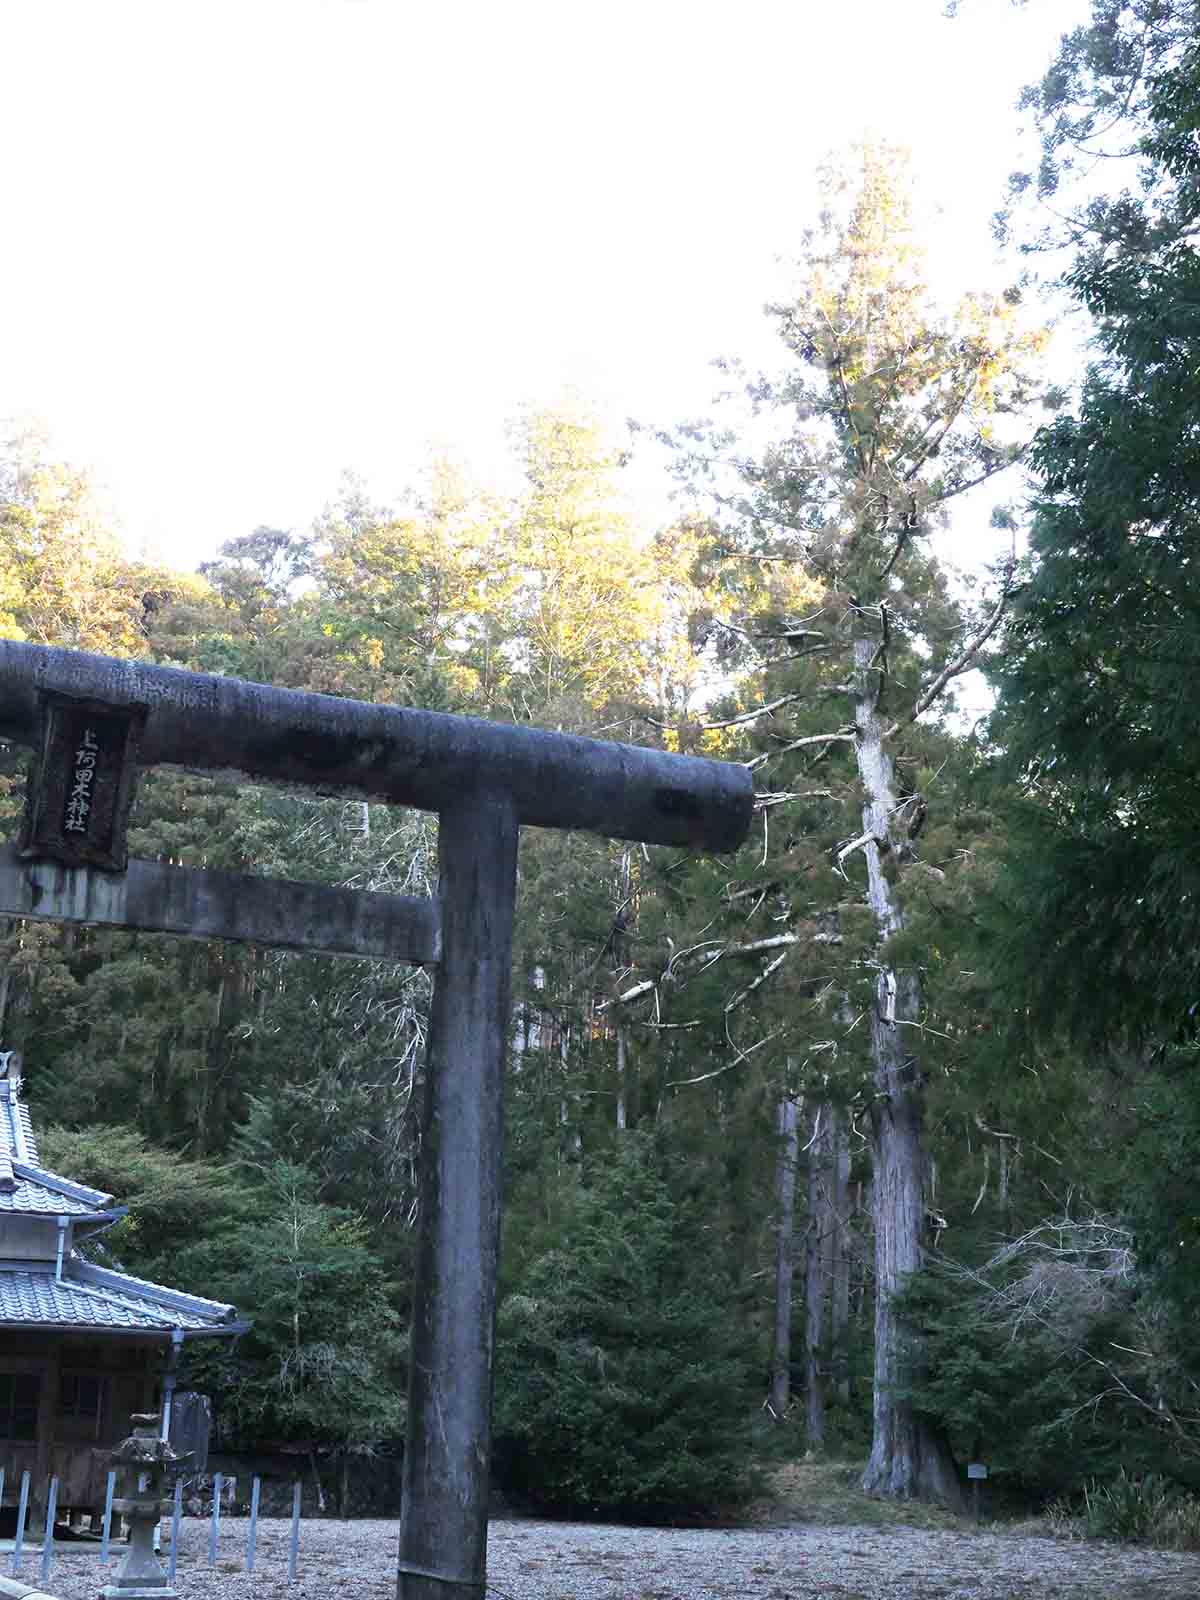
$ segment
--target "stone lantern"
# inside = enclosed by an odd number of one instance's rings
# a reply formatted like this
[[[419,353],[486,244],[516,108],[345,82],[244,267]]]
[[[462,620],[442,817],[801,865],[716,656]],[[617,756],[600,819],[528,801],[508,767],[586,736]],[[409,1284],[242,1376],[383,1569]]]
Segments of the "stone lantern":
[[[161,1417],[154,1413],[132,1415],[133,1433],[112,1451],[112,1466],[117,1470],[120,1495],[113,1500],[113,1511],[127,1517],[130,1527],[128,1551],[113,1581],[100,1590],[100,1600],[175,1600],[177,1591],[171,1588],[154,1550],[154,1533],[162,1515],[171,1516],[173,1503],[166,1497],[168,1475],[173,1479],[190,1458],[176,1454],[169,1442],[160,1438]]]

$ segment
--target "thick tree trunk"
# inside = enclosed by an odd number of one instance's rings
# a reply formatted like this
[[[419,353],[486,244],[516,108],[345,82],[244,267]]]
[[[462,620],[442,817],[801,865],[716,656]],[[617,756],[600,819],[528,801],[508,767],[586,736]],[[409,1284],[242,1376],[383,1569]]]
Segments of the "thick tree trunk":
[[[793,1100],[784,1097],[778,1104],[778,1144],[775,1191],[776,1240],[775,1275],[775,1317],[770,1396],[770,1406],[778,1420],[784,1417],[790,1403],[790,1381],[795,1179],[798,1145],[797,1107]]]
[[[846,1112],[832,1109],[830,1122],[833,1244],[830,1345],[830,1367],[835,1379],[837,1400],[847,1406],[850,1400],[849,1353],[850,1255],[849,1247],[850,1163],[849,1131]]]
[[[830,1148],[830,1107],[823,1102],[816,1102],[809,1148],[809,1221],[806,1256],[805,1366],[806,1380],[806,1438],[810,1452],[823,1449],[825,1441],[825,1416],[826,1308],[831,1276],[833,1233],[829,1164]]]
[[[892,1088],[874,1106],[875,1158],[874,1207],[876,1281],[873,1443],[862,1485],[867,1492],[898,1498],[939,1499],[958,1506],[962,1493],[953,1460],[944,1439],[921,1420],[894,1393],[899,1376],[900,1329],[893,1308],[893,1295],[921,1265],[924,1210],[921,1105],[913,1066],[891,1060],[886,1069]],[[886,1059],[887,1037],[879,1040],[879,1054]]]
[[[862,1481],[865,1492],[899,1498],[936,1499],[960,1505],[961,1491],[953,1459],[945,1440],[918,1417],[895,1393],[899,1376],[900,1330],[893,1308],[893,1297],[922,1262],[925,1166],[919,1067],[900,1024],[919,1020],[920,993],[917,975],[892,968],[879,960],[870,1028],[875,1097],[873,1102],[874,1166],[873,1201],[875,1241],[876,1295],[872,1450]],[[884,743],[884,722],[879,709],[878,640],[868,635],[854,641],[856,758],[864,795],[863,820],[869,903],[875,915],[881,947],[904,927],[892,879],[904,839],[899,831],[892,758]]]

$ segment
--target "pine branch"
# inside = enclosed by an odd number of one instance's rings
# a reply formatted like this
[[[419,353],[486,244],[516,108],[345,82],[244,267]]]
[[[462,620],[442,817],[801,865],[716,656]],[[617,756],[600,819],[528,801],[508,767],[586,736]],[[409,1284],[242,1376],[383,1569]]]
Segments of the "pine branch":
[[[999,459],[980,474],[939,495],[935,503],[938,507],[980,485],[1019,461],[1029,448],[1028,441],[1011,455]]]

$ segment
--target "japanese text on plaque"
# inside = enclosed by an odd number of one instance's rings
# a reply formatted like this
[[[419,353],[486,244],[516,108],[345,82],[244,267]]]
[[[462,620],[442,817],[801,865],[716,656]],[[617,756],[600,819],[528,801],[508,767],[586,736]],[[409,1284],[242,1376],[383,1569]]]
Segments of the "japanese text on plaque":
[[[94,730],[86,726],[75,753],[73,781],[65,806],[64,831],[72,833],[85,833],[92,805],[99,745]]]

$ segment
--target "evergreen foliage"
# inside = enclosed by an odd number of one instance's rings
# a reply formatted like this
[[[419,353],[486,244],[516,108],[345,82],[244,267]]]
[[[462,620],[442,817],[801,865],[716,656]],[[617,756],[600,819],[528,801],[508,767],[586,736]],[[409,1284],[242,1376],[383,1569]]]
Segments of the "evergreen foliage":
[[[1193,379],[1200,342],[1198,263],[1190,237],[1200,213],[1194,110],[1200,88],[1194,5],[1143,0],[1135,5],[1097,4],[1091,29],[1081,30],[1034,96],[1043,121],[1046,161],[1056,169],[1076,127],[1085,134],[1124,104],[1122,131],[1139,163],[1137,188],[1090,200],[1071,235],[1078,247],[1067,285],[1094,318],[1096,352],[1077,406],[1038,436],[1032,459],[1037,479],[1031,570],[1013,632],[1012,649],[998,669],[1000,708],[994,732],[1026,784],[1031,802],[1007,889],[1022,936],[1013,958],[1033,1001],[1094,1036],[1183,1028],[1197,1000],[1194,959],[1200,866],[1194,846],[1195,778],[1200,732],[1192,681],[1200,662],[1200,598],[1193,550],[1200,506]],[[1038,951],[1036,963],[1021,962],[1021,949]]]
[[[1200,1080],[1197,1075],[1197,1046],[1191,1042],[1162,1053],[1154,1069],[1143,1074],[1138,1083],[1127,1158],[1122,1169],[1125,1205],[1136,1236],[1140,1268],[1163,1325],[1163,1349],[1172,1356],[1172,1369],[1164,1375],[1160,1386],[1170,1397],[1170,1404],[1190,1420],[1195,1409],[1191,1397],[1200,1375],[1200,1355],[1193,1336],[1200,1309],[1200,1274],[1197,1270],[1197,1253],[1200,1248],[1200,1197],[1197,1193],[1197,1173],[1200,1168]]]
[[[1097,1295],[1070,1271],[1044,1272],[1042,1284],[1022,1281],[1009,1264],[973,1274],[947,1261],[937,1261],[912,1279],[897,1303],[907,1331],[903,1384],[911,1405],[950,1435],[960,1459],[983,1459],[1001,1489],[1036,1499],[1076,1490],[1091,1476],[1107,1476],[1129,1449],[1130,1419],[1119,1408],[1098,1404],[1105,1374],[1086,1359],[1089,1346],[1106,1353],[1109,1339],[1129,1336],[1127,1308]]]
[[[501,1486],[530,1506],[562,1514],[672,1521],[715,1515],[744,1503],[756,1485],[749,1469],[750,1363],[736,1328],[731,1284],[701,1205],[674,1195],[659,1152],[649,1140],[633,1138],[612,1159],[586,1164],[556,1247],[531,1262],[501,1311],[494,1431],[496,1475]]]
[[[252,1214],[215,1238],[201,1239],[177,1249],[175,1271],[208,1294],[251,1312],[255,1323],[234,1349],[199,1348],[189,1355],[188,1380],[219,1395],[221,1434],[226,1443],[244,1445],[267,1441],[345,1448],[398,1440],[403,1434],[405,1348],[391,1290],[361,1222],[349,1213],[318,1201],[315,1180],[303,1167],[279,1161],[259,1175]]]
[[[187,1160],[150,1144],[137,1130],[129,1126],[94,1124],[75,1131],[52,1124],[38,1129],[40,1156],[46,1168],[113,1194],[119,1204],[128,1205],[128,1215],[91,1244],[89,1251],[124,1270],[153,1281],[170,1283],[183,1255],[212,1241],[224,1241],[258,1209],[254,1188],[238,1170],[216,1163]]]

